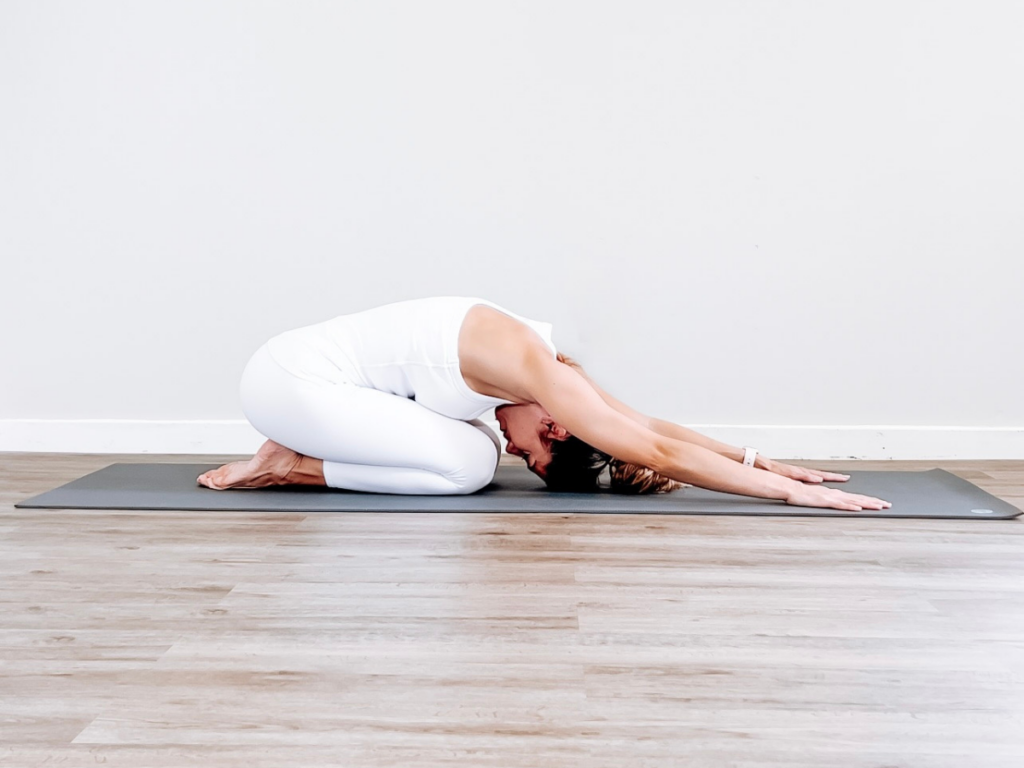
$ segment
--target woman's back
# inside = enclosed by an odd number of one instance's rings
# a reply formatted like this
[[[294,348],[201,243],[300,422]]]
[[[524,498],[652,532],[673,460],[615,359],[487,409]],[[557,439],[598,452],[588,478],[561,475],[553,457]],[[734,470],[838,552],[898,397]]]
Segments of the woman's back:
[[[535,330],[555,354],[551,324],[526,318],[479,297],[443,296],[413,299],[380,306],[278,334],[267,342],[268,351],[277,363],[295,376],[314,382],[348,383],[410,398],[443,415],[462,420],[474,419],[490,408],[512,401],[483,395],[468,388],[459,366],[458,338],[465,316],[472,306],[483,303],[524,323]]]

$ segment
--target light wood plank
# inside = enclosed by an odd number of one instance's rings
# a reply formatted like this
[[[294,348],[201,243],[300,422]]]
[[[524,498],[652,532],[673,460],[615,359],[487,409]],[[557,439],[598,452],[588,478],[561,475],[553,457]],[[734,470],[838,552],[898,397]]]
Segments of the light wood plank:
[[[1021,520],[991,521],[542,514],[244,513],[13,509],[14,503],[117,461],[219,463],[243,457],[37,454],[0,454],[0,764],[145,766],[500,766],[504,768],[610,766],[1019,766],[1024,762],[1024,525]],[[793,462],[821,469],[946,469],[1019,506],[1024,502],[1024,462],[825,462]]]

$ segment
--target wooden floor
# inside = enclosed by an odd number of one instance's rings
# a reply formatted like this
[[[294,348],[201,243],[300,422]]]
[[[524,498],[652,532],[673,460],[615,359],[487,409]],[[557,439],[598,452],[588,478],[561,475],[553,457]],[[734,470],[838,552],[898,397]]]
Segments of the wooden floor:
[[[117,461],[221,463],[236,456],[0,454],[0,765],[142,767],[492,766],[496,768],[698,766],[1018,768],[1024,764],[1024,520],[986,521],[554,514],[327,514],[18,510],[12,504]],[[1024,509],[1024,462],[792,462],[824,469],[947,469]]]

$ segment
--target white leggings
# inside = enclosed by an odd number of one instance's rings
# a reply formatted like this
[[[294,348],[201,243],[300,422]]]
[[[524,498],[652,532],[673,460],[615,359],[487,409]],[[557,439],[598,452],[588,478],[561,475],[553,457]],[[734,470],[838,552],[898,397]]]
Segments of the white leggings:
[[[259,433],[299,453],[323,460],[323,473],[328,487],[379,493],[444,495],[473,493],[491,482],[500,458],[500,442],[495,432],[480,420],[464,421],[450,418],[429,409],[411,399],[351,383],[314,382],[295,376],[276,363],[264,345],[254,353],[244,369],[240,384],[241,405],[246,418]]]

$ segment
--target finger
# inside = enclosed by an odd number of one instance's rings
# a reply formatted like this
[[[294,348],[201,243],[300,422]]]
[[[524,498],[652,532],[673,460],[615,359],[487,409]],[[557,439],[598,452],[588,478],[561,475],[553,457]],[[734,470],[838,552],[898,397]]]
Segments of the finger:
[[[868,497],[857,497],[854,503],[859,504],[864,507],[877,508],[880,503],[876,500],[873,500]]]
[[[868,506],[874,509],[887,508],[891,506],[891,503],[877,498],[864,496],[866,497],[860,497],[861,499],[860,503],[865,506]]]
[[[859,496],[855,497],[862,503],[864,502],[880,504],[889,504],[889,502],[879,499],[875,497],[865,496]]]
[[[821,476],[825,479],[831,481],[844,481],[849,479],[849,475],[818,470],[810,470],[813,472]]]
[[[792,477],[807,482],[821,482],[822,478],[822,473],[809,469],[797,467],[793,467]]]

